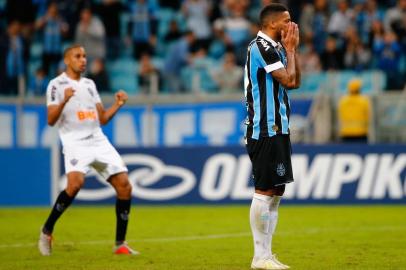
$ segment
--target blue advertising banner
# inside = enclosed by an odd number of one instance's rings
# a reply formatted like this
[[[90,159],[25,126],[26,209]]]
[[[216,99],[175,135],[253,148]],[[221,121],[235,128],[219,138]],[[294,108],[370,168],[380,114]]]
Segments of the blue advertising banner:
[[[129,177],[132,184],[134,201],[141,204],[214,204],[247,203],[252,199],[253,185],[251,179],[251,164],[243,146],[234,146],[232,147],[194,147],[118,148],[129,169]],[[406,204],[406,145],[328,145],[324,146],[306,145],[294,145],[292,158],[295,182],[287,185],[284,199],[286,203],[312,204],[317,203],[342,204],[378,203]],[[51,175],[53,168],[50,150],[42,148],[32,149],[0,149],[0,163],[3,169],[3,175],[1,179],[0,206],[17,206],[48,205],[53,202],[52,194],[58,194],[51,190],[53,185]],[[93,172],[88,175],[85,185],[78,195],[75,201],[82,204],[113,203],[115,199],[115,193],[108,183]],[[65,188],[66,182],[63,170],[63,157],[60,155],[60,178],[55,177],[54,182],[61,189]]]
[[[129,177],[133,187],[133,194],[135,203],[162,204],[185,204],[192,203],[203,204],[246,203],[251,200],[253,192],[253,185],[251,179],[251,164],[243,146],[232,147],[191,147],[157,148],[124,148],[118,149],[129,169]],[[294,154],[292,158],[295,182],[288,185],[284,197],[287,203],[322,203],[345,204],[374,203],[406,203],[406,145],[328,145],[324,146],[304,145],[293,145]],[[84,187],[78,195],[76,201],[82,203],[109,203],[114,201],[115,192],[104,180],[93,174],[88,179]],[[64,188],[65,182],[63,175],[59,187]]]
[[[34,149],[0,149],[0,162],[2,170],[0,194],[0,206],[30,206],[49,205],[51,202],[51,153],[50,149],[40,148]]]

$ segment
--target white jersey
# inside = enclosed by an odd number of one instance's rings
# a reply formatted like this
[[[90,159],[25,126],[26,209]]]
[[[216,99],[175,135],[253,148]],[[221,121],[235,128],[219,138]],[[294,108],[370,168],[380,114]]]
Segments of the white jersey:
[[[104,136],[100,127],[99,118],[97,111],[96,104],[102,103],[94,82],[90,79],[82,78],[78,81],[70,78],[64,72],[62,74],[50,81],[47,90],[47,106],[52,105],[57,105],[63,102],[65,89],[70,87],[75,90],[74,94],[65,105],[63,110],[56,124],[57,124],[60,138],[64,147],[72,145],[77,141],[92,136],[96,137],[100,136]]]

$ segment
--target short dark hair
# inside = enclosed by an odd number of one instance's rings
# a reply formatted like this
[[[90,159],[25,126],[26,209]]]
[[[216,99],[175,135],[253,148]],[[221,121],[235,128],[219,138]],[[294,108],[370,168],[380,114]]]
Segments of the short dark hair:
[[[288,11],[288,9],[285,5],[277,3],[271,3],[263,8],[260,13],[260,27],[266,26],[265,25],[269,17],[273,16],[276,13],[281,13],[287,11]]]
[[[84,47],[82,45],[78,44],[74,44],[72,45],[71,45],[64,50],[63,54],[63,58],[65,58],[67,55],[72,49]]]

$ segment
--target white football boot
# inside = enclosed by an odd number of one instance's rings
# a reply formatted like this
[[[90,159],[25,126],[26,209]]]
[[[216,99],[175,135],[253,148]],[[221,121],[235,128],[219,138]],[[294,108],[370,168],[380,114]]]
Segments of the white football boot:
[[[51,255],[52,247],[52,235],[48,235],[42,232],[42,228],[39,237],[38,246],[40,253],[44,256],[49,256]]]
[[[253,259],[251,266],[252,269],[273,270],[278,270],[287,269],[289,268],[285,268],[282,264],[278,263],[279,262],[275,260],[274,256],[271,256],[271,257],[264,259]]]
[[[286,265],[282,263],[277,259],[276,254],[273,254],[272,257],[274,261],[283,267],[285,267],[281,269],[290,269],[290,266]]]

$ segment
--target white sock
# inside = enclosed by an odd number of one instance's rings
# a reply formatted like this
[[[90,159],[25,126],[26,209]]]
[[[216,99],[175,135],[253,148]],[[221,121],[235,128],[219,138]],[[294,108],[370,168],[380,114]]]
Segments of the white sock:
[[[270,254],[269,243],[270,227],[270,205],[272,197],[256,193],[254,194],[250,210],[250,223],[253,236],[254,244],[254,258],[258,259],[267,258]]]
[[[268,240],[267,240],[269,244],[269,250],[272,255],[272,235],[274,234],[276,227],[278,219],[278,209],[282,196],[272,196],[271,199],[269,207],[269,217],[270,215],[269,229]]]

